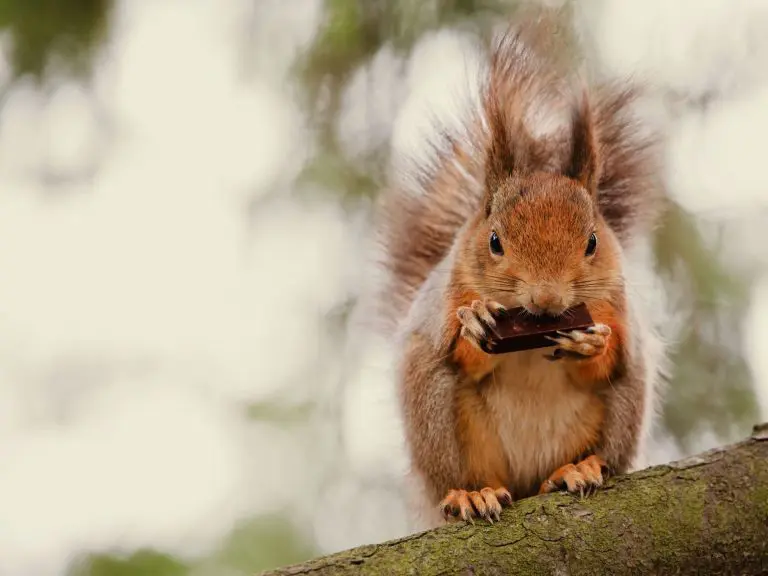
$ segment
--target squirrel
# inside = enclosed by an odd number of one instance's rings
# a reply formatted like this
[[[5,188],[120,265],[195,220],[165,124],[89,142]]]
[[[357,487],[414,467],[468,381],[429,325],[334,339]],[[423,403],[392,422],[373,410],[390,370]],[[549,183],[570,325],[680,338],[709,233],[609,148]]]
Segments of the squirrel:
[[[508,27],[490,49],[476,108],[467,115],[457,133],[436,129],[437,139],[426,143],[434,153],[432,162],[414,160],[380,196],[378,229],[387,281],[378,299],[382,314],[392,322],[396,345],[396,381],[410,470],[420,489],[415,511],[432,526],[456,519],[497,521],[503,508],[522,498],[554,491],[588,494],[599,488],[609,476],[629,472],[638,461],[648,433],[660,371],[649,350],[658,349],[660,341],[639,312],[624,271],[626,253],[637,239],[649,238],[664,204],[656,134],[644,130],[630,109],[640,91],[632,83],[612,81],[592,86],[563,70],[554,48],[556,36],[547,18],[533,18]],[[564,332],[550,348],[490,356],[480,348],[484,340],[493,339],[497,319],[512,307],[523,307],[531,314],[562,314],[578,303],[585,303],[595,323],[591,330]],[[564,119],[557,128],[537,133],[530,126],[558,117]]]

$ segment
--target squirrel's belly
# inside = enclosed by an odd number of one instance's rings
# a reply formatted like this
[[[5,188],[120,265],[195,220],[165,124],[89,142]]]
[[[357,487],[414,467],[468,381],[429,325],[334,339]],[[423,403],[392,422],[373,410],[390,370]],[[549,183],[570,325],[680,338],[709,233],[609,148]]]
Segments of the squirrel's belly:
[[[598,440],[603,415],[603,405],[600,399],[588,389],[581,389],[568,380],[563,364],[551,362],[543,358],[543,351],[534,351],[511,354],[497,369],[485,388],[484,393],[510,466],[511,488],[517,497],[529,496],[556,469],[578,457]]]

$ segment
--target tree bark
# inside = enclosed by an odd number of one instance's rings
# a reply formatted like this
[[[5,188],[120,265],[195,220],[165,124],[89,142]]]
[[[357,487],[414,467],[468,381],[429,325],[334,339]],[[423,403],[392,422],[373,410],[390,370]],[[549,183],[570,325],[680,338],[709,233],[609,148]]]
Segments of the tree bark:
[[[565,494],[553,494],[521,500],[504,512],[501,522],[491,525],[479,520],[472,524],[461,522],[384,543],[368,545],[266,573],[262,576],[365,574],[374,575],[548,575],[736,574],[768,574],[768,424],[756,426],[748,440],[682,460],[610,479],[598,493],[583,499]]]

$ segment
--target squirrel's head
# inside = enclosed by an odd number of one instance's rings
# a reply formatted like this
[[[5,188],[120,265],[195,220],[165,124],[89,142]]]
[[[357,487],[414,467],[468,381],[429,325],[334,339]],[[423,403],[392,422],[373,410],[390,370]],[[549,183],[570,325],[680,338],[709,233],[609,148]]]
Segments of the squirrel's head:
[[[487,295],[510,307],[523,306],[531,313],[558,315],[578,303],[609,299],[621,279],[618,242],[598,210],[599,159],[590,115],[586,102],[574,115],[572,146],[569,163],[561,173],[525,169],[519,162],[521,158],[504,142],[496,142],[489,151],[485,202],[471,233],[471,255]]]

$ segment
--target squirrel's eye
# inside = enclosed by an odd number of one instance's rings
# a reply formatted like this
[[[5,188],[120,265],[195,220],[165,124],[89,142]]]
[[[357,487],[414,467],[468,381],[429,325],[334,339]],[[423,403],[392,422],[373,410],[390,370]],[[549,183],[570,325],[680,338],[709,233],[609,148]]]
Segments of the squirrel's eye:
[[[595,253],[597,245],[597,237],[595,233],[592,233],[589,238],[585,253],[586,256],[591,256]]]
[[[489,242],[490,249],[492,253],[499,256],[503,255],[503,249],[499,238],[495,231],[492,231]]]

